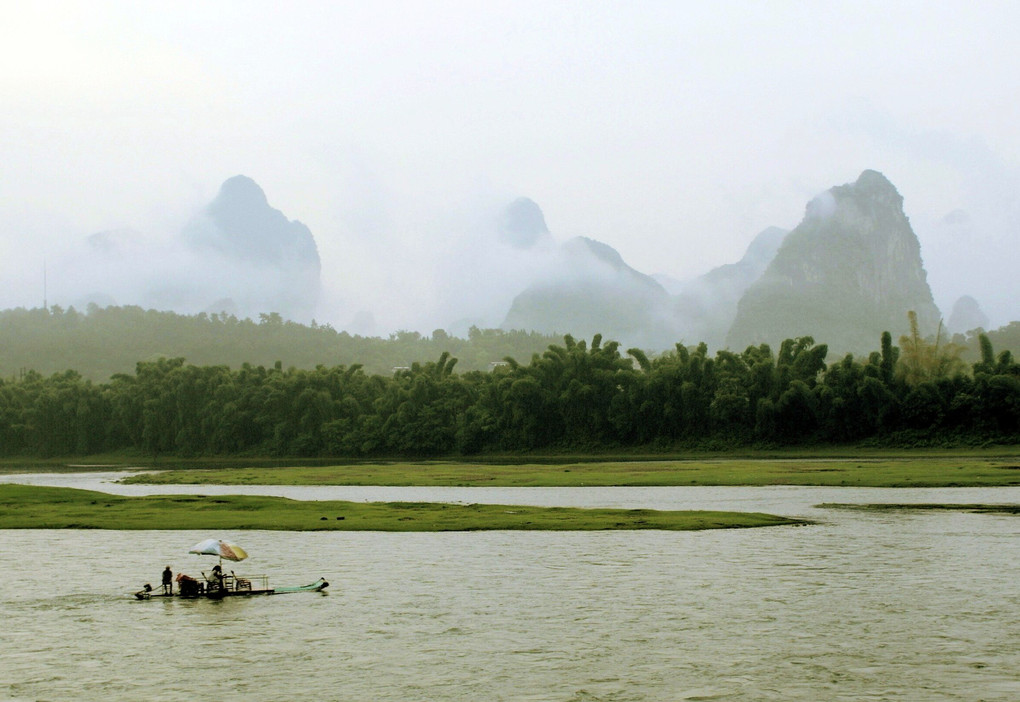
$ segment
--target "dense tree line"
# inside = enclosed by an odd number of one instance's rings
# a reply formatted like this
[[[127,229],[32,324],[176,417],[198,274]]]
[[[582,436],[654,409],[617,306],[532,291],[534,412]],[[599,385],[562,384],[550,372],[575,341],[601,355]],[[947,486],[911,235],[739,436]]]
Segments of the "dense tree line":
[[[895,347],[888,332],[882,336],[880,349],[863,358],[848,356],[826,365],[827,348],[806,337],[784,341],[776,353],[767,344],[709,355],[706,345],[677,348],[652,358],[636,348],[621,354],[618,344],[595,337],[589,343],[567,336],[524,364],[511,357],[491,371],[456,372],[457,359],[444,351],[435,362],[415,363],[387,375],[368,373],[358,364],[304,369],[245,364],[235,370],[223,365],[190,365],[180,357],[138,362],[134,374],[118,374],[100,385],[71,371],[44,376],[34,371],[0,383],[0,453],[7,455],[78,455],[126,449],[157,455],[407,456],[411,457],[547,450],[599,450],[625,447],[676,448],[862,442],[866,443],[1020,441],[1020,366],[1008,351],[995,355],[989,336],[980,336],[981,359],[969,365],[960,360],[960,348],[922,339],[915,329]]]

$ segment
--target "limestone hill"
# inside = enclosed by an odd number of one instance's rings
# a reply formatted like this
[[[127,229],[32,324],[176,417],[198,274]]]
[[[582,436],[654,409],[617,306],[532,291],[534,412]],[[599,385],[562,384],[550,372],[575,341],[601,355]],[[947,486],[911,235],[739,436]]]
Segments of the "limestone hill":
[[[892,331],[894,339],[908,330],[907,311],[916,310],[922,333],[933,333],[940,317],[927,282],[918,240],[903,210],[903,199],[894,186],[880,173],[866,169],[854,183],[835,187],[809,202],[803,221],[787,235],[777,254],[761,278],[748,289],[739,302],[736,318],[725,341],[732,350],[764,342],[776,345],[784,339],[810,335],[836,353],[874,350],[883,331]]]

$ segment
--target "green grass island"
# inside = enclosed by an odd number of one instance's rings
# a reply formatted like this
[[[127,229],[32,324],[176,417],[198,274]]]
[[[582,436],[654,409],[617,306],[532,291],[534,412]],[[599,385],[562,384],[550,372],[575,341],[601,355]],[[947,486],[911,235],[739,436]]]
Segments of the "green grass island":
[[[198,530],[364,531],[421,532],[500,530],[547,530],[572,531],[652,529],[661,530],[693,530],[793,525],[804,525],[809,521],[765,514],[711,511],[665,511],[642,509],[592,509],[476,504],[419,503],[408,502],[362,503],[339,501],[301,501],[278,497],[239,495],[226,496],[174,495],[127,497],[79,489],[0,484],[0,529],[97,529],[136,530],[163,529]]]
[[[435,461],[429,462],[367,462],[327,465],[267,465],[258,459],[198,459],[131,465],[115,458],[101,465],[95,460],[75,464],[44,462],[28,465],[7,459],[0,467],[3,472],[70,470],[123,470],[123,483],[195,485],[199,493],[201,485],[322,485],[545,487],[627,486],[739,486],[806,485],[841,487],[987,487],[1020,485],[1020,460],[1014,447],[981,451],[887,452],[849,456],[834,453],[811,455],[799,452],[764,457],[728,456],[595,460],[585,457],[544,458],[525,463]],[[804,524],[808,521],[757,513],[561,508],[497,505],[429,503],[356,503],[340,501],[296,501],[278,497],[171,495],[130,498],[73,489],[0,485],[0,528],[364,530],[389,531],[542,530],[653,529],[682,530]],[[1016,508],[997,506],[982,511],[1016,513]]]

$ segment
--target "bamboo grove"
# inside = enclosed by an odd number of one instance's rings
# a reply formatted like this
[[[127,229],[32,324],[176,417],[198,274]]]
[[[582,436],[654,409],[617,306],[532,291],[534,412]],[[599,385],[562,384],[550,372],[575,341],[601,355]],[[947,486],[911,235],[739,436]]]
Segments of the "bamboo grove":
[[[395,370],[392,375],[366,374],[359,365],[300,369],[243,365],[239,368],[189,365],[179,357],[137,363],[135,374],[119,374],[98,385],[69,370],[46,377],[34,372],[0,382],[0,454],[7,456],[85,455],[126,450],[153,456],[222,456],[424,457],[548,451],[598,451],[633,447],[657,450],[836,443],[913,444],[1015,442],[1020,438],[1020,366],[1007,350],[996,356],[986,335],[981,337],[981,360],[967,367],[953,348],[922,339],[915,333],[894,346],[890,334],[882,335],[880,350],[863,359],[849,355],[827,366],[827,347],[806,337],[784,341],[776,353],[767,345],[709,355],[704,344],[692,349],[682,346],[651,359],[636,348],[622,354],[617,344],[595,336],[589,343],[568,337],[522,364],[510,357],[492,371],[455,372],[457,359],[444,352],[437,360]]]

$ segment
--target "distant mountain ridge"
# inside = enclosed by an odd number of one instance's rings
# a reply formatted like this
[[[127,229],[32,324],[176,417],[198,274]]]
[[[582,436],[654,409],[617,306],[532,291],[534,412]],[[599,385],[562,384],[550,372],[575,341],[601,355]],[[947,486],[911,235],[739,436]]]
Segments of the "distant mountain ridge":
[[[500,328],[533,330],[543,333],[569,333],[582,337],[590,337],[597,333],[625,344],[655,351],[671,348],[678,342],[694,344],[704,341],[714,348],[720,348],[736,315],[738,302],[746,290],[769,265],[787,231],[771,226],[755,237],[739,262],[720,266],[697,278],[684,282],[670,281],[670,285],[680,287],[678,294],[671,294],[662,283],[628,265],[618,251],[607,244],[585,237],[575,237],[558,247],[550,264],[535,281],[515,297]],[[547,235],[540,208],[528,198],[519,198],[512,206],[519,212],[527,212],[527,221],[543,223],[540,231]]]
[[[831,188],[808,202],[802,222],[790,232],[772,226],[756,235],[739,261],[722,265],[690,280],[656,279],[631,267],[613,246],[582,236],[557,244],[536,201],[520,196],[501,209],[488,208],[485,223],[472,222],[474,241],[456,252],[454,273],[443,281],[455,292],[437,296],[436,309],[457,310],[463,298],[473,301],[456,330],[465,335],[470,325],[590,337],[595,334],[654,352],[671,349],[677,343],[740,350],[748,345],[805,335],[826,340],[833,352],[873,349],[880,332],[906,333],[908,310],[917,311],[922,334],[933,334],[940,320],[920,254],[920,245],[903,210],[903,197],[883,174],[866,169],[855,182]],[[167,244],[130,229],[102,231],[84,240],[80,254],[58,269],[69,284],[64,298],[80,309],[90,303],[103,307],[126,303],[190,314],[201,312],[253,317],[270,312],[295,321],[329,318],[338,310],[320,309],[322,265],[314,236],[307,226],[271,206],[264,191],[252,178],[240,175],[225,180],[216,196]],[[974,299],[964,295],[957,303],[946,328],[954,334],[988,326],[988,319]],[[966,216],[957,211],[946,219],[961,220]]]
[[[271,207],[263,190],[253,179],[240,174],[225,181],[214,198],[192,216],[186,225],[169,238],[155,237],[131,228],[101,231],[84,238],[74,256],[58,272],[63,282],[64,302],[83,308],[92,303],[102,307],[125,304],[188,314],[202,312],[258,317],[262,313],[276,313],[293,320],[312,321],[320,294],[321,264],[315,239],[308,227]]]
[[[903,197],[882,173],[865,169],[855,182],[829,189],[807,203],[804,219],[792,232],[770,227],[757,235],[739,262],[720,266],[687,283],[673,296],[656,280],[630,267],[613,247],[581,236],[562,245],[554,262],[541,277],[516,297],[501,327],[590,336],[596,333],[653,351],[671,348],[677,342],[738,350],[765,342],[775,346],[785,339],[808,335],[826,343],[834,353],[874,350],[884,330],[897,337],[908,331],[908,311],[916,312],[922,334],[934,334],[941,318],[928,283],[918,240],[903,209]],[[966,301],[953,322],[958,326],[982,320],[979,307]]]

